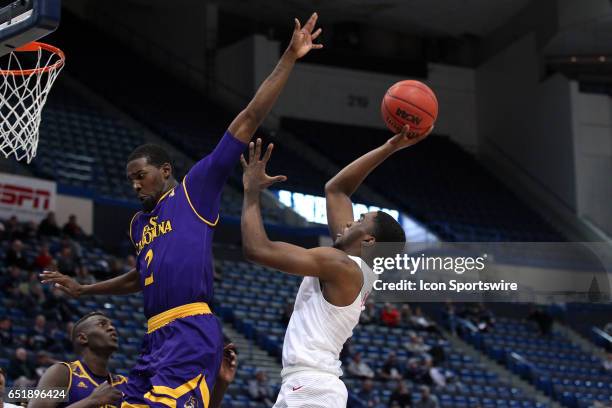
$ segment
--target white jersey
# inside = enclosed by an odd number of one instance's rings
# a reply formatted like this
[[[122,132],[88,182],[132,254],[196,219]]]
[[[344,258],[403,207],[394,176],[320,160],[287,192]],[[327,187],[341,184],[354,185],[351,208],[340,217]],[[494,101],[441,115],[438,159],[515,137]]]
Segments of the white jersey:
[[[282,356],[283,369],[281,373],[282,378],[292,373],[304,370],[313,370],[326,372],[338,376],[342,376],[341,363],[338,357],[346,340],[352,336],[354,327],[358,324],[361,311],[377,277],[372,271],[370,267],[358,257],[348,256],[358,264],[363,274],[363,285],[361,291],[352,304],[342,307],[335,306],[325,300],[321,288],[319,279],[315,277],[304,277],[295,300],[294,310],[287,328],[284,340]]]

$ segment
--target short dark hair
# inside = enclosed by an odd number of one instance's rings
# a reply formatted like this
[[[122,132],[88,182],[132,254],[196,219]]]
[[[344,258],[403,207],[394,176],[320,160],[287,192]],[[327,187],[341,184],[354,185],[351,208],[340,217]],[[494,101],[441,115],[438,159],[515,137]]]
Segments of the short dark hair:
[[[390,215],[382,211],[378,211],[374,220],[374,229],[373,234],[377,243],[395,243],[403,245],[405,244],[406,240],[405,232],[399,223]]]
[[[127,160],[128,163],[134,160],[142,158],[146,158],[148,164],[158,167],[162,166],[163,164],[168,163],[172,165],[172,161],[170,156],[165,149],[158,145],[149,143],[138,146],[135,148],[129,156]]]
[[[87,320],[91,317],[96,316],[100,316],[107,317],[105,314],[99,311],[95,311],[87,314],[82,317],[74,324],[71,335],[71,339],[75,352],[80,353],[81,349],[80,345],[76,342],[79,329],[80,325],[81,325]]]

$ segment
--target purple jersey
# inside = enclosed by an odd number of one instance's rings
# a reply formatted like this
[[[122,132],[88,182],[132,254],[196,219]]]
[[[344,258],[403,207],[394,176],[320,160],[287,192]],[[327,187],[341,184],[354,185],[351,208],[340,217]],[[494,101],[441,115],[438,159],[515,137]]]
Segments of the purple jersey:
[[[181,183],[161,197],[156,206],[150,213],[139,212],[133,217],[130,227],[130,235],[138,254],[137,265],[144,296],[144,313],[148,318],[175,307],[196,302],[211,302],[213,295],[212,241],[214,228],[219,218],[219,206],[222,189],[228,176],[237,162],[246,145],[238,140],[227,131],[214,150],[193,166]]]
[[[59,405],[59,407],[69,406],[88,397],[99,385],[108,380],[108,378],[97,376],[91,372],[84,362],[78,360],[70,363],[61,363],[68,367],[70,371],[70,378],[68,390],[68,401]],[[124,386],[127,382],[127,378],[119,375],[112,375],[112,386]],[[106,407],[115,407],[113,404]]]

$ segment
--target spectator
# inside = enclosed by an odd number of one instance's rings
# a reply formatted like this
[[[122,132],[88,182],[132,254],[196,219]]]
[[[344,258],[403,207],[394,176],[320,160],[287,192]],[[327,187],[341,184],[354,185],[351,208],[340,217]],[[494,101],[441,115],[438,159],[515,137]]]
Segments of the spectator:
[[[360,315],[360,324],[368,324],[375,323],[376,321],[376,310],[374,301],[372,299],[368,299],[366,303],[365,308]]]
[[[58,267],[60,272],[66,275],[70,276],[74,276],[76,271],[77,264],[71,248],[68,246],[64,246],[61,251],[57,259]]]
[[[354,377],[363,378],[374,378],[374,372],[366,363],[362,361],[360,352],[356,352],[353,356],[350,363],[347,368],[348,373]]]
[[[76,313],[75,309],[68,301],[63,291],[58,288],[53,288],[45,303],[43,308],[45,311],[46,316],[50,321],[59,322],[71,321]]]
[[[21,240],[15,239],[12,243],[10,248],[6,251],[5,261],[6,265],[11,266],[17,266],[22,269],[26,269],[28,267],[28,263],[23,252],[23,244]]]
[[[25,240],[31,240],[37,238],[38,232],[38,227],[35,221],[30,221],[23,227],[22,232],[20,235],[21,238]]]
[[[409,342],[405,343],[404,346],[406,349],[416,356],[425,359],[431,359],[431,357],[428,353],[431,348],[429,345],[425,344],[423,338],[412,331],[409,335]]]
[[[480,303],[474,303],[467,309],[465,313],[467,318],[477,327],[480,332],[485,332],[489,330],[493,325],[495,320],[493,315],[490,311],[485,308],[484,304]]]
[[[427,372],[420,362],[421,360],[417,358],[412,358],[408,360],[406,369],[404,373],[404,377],[410,380],[415,383],[425,384],[429,382],[429,378]]]
[[[46,351],[41,351],[37,353],[36,360],[36,365],[35,372],[38,380],[40,379],[46,370],[52,365],[58,362],[58,361],[52,358]]]
[[[395,352],[390,352],[381,369],[379,374],[380,374],[381,379],[388,381],[389,380],[401,380],[402,376],[400,372],[400,368]]]
[[[30,386],[34,385],[35,379],[35,371],[33,366],[29,360],[27,351],[22,347],[18,347],[15,351],[13,358],[10,361],[7,373],[9,378],[21,385]]]
[[[25,293],[21,305],[28,316],[32,317],[39,313],[43,308],[47,299],[41,284],[39,283],[37,275],[31,272],[29,281],[20,285],[21,293]]]
[[[400,316],[401,326],[404,327],[410,327],[412,324],[412,319],[413,315],[412,310],[409,304],[403,304],[400,311]]]
[[[3,408],[22,408],[21,406],[9,403],[3,401],[5,395],[6,383],[7,382],[6,375],[4,369],[0,367],[0,407]]]
[[[63,353],[69,353],[73,352],[73,345],[71,337],[74,326],[74,322],[70,321],[66,323],[65,330],[55,329],[53,335],[54,343],[50,351],[56,352]]]
[[[357,394],[358,398],[362,401],[365,407],[372,408],[378,408],[380,405],[380,399],[374,391],[374,382],[368,378],[363,381],[361,390]]]
[[[40,248],[37,256],[34,261],[34,266],[40,270],[44,270],[48,268],[52,263],[53,259],[49,251],[49,247],[47,244],[43,244]]]
[[[292,300],[288,300],[285,305],[284,308],[283,313],[281,317],[281,323],[286,327],[288,326],[294,307],[294,303]]]
[[[49,237],[60,237],[60,230],[57,224],[54,213],[50,212],[45,219],[43,219],[39,225],[38,230],[38,235],[42,237],[48,236]]]
[[[435,395],[431,395],[429,387],[425,385],[421,387],[421,398],[414,404],[414,408],[439,408],[439,403],[437,398]]]
[[[431,321],[424,316],[420,307],[416,307],[413,314],[412,321],[414,325],[425,330],[433,332],[438,332],[438,329],[435,323]]]
[[[62,247],[70,247],[72,254],[74,258],[77,263],[81,261],[82,255],[82,248],[80,244],[76,241],[71,239],[67,236],[63,236],[62,240],[61,241],[60,252]]]
[[[0,344],[5,347],[13,345],[14,340],[13,333],[12,324],[12,320],[7,316],[3,316],[0,320]]]
[[[552,333],[553,320],[552,316],[542,309],[538,307],[534,307],[532,306],[531,310],[527,318],[527,319],[535,322],[538,326],[541,336],[550,336]]]
[[[385,303],[384,307],[381,313],[381,319],[384,324],[390,327],[395,327],[399,325],[400,321],[400,315],[398,310],[394,306],[389,303]]]
[[[69,218],[68,222],[63,226],[62,233],[67,236],[73,239],[82,239],[85,235],[81,227],[78,225],[76,215],[72,214]]]
[[[433,365],[433,360],[424,360],[424,367],[427,372],[429,378],[426,382],[441,388],[445,387],[446,383],[446,377],[443,371]]]
[[[21,294],[19,290],[19,286],[24,281],[25,273],[18,267],[13,265],[8,267],[8,276],[0,276],[1,287],[2,287],[4,292],[12,299],[16,299],[20,298]]]
[[[612,374],[612,352],[608,352],[606,356],[607,357],[603,362],[603,366],[605,371]]]
[[[29,343],[30,347],[34,350],[46,350],[52,343],[52,339],[48,335],[49,331],[47,327],[46,318],[40,314],[36,316],[33,328],[29,331]]]
[[[406,382],[399,380],[401,381],[397,381],[397,385],[390,397],[389,402],[389,408],[411,408],[411,396],[405,383]]]
[[[76,268],[76,279],[79,283],[83,285],[87,285],[92,284],[96,282],[95,278],[89,272],[88,268],[85,266],[81,266]]]
[[[267,406],[271,406],[275,403],[271,400],[273,399],[273,395],[271,387],[268,382],[267,376],[265,372],[260,370],[256,374],[255,379],[249,381],[248,388],[249,394],[252,399],[259,402],[263,402]]]
[[[23,232],[21,227],[16,216],[11,216],[5,225],[5,236],[7,240],[16,239],[21,238]]]

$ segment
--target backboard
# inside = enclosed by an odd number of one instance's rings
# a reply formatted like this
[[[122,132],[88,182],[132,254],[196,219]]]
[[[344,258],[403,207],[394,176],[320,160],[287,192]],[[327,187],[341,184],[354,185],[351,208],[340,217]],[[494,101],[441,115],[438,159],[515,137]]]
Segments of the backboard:
[[[0,0],[0,56],[7,54],[19,47],[37,40],[49,34],[55,30],[59,24],[61,11],[61,0]]]

